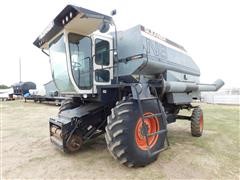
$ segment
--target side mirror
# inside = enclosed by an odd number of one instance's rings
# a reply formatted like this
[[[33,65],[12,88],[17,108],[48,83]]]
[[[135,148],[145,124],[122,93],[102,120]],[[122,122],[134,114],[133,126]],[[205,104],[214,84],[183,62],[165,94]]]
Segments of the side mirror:
[[[104,33],[109,32],[107,31],[111,28],[110,27],[109,23],[103,21],[103,23],[101,23],[99,27],[99,31],[102,33]]]

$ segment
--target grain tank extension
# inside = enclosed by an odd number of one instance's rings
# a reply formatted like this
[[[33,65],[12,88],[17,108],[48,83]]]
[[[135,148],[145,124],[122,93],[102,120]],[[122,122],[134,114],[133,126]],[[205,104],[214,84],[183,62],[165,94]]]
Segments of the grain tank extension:
[[[123,31],[117,31],[112,17],[69,4],[62,10],[39,37],[33,43],[50,57],[53,81],[60,92],[68,97],[62,104],[56,117],[51,117],[49,121],[51,142],[63,151],[68,153],[80,150],[87,141],[104,133],[109,153],[121,163],[129,167],[145,166],[157,159],[159,153],[169,147],[167,125],[174,122],[178,119],[190,120],[192,136],[198,137],[202,135],[203,129],[203,113],[200,107],[191,105],[193,100],[200,100],[200,91],[216,91],[224,85],[223,81],[219,79],[212,84],[203,84],[199,83],[200,71],[198,67],[182,46],[140,25],[131,28]],[[193,110],[191,116],[177,115],[181,109]]]

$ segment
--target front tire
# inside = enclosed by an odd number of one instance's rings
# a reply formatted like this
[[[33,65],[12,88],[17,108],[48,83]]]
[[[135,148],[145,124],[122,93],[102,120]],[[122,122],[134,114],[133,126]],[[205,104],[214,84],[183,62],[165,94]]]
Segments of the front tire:
[[[67,99],[66,99],[61,102],[61,106],[59,108],[59,114],[64,111],[67,110],[75,108],[79,106],[80,104],[76,102],[71,98]]]
[[[120,161],[120,163],[125,165],[129,167],[134,167],[145,166],[150,163],[157,159],[158,153],[153,156],[149,156],[147,149],[147,145],[145,137],[142,134],[142,124],[141,115],[139,111],[138,104],[136,100],[126,100],[128,101],[123,101],[116,105],[116,107],[112,109],[112,114],[108,118],[108,123],[105,129],[106,129],[105,139],[106,139],[108,149],[112,156],[116,159]],[[164,143],[166,135],[165,133],[160,135],[159,134],[148,137],[149,144],[151,152],[156,151],[164,147]],[[145,123],[147,124],[147,129],[148,133],[152,133],[160,130],[165,128],[163,123],[159,118],[155,117],[145,119]],[[157,104],[152,101],[143,101],[142,104],[144,110],[144,114],[147,115],[158,113]]]

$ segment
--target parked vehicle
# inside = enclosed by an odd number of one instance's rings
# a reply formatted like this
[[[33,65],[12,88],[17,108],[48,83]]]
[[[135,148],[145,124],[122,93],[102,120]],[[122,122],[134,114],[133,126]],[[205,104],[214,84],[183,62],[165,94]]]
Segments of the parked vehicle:
[[[49,119],[51,141],[65,152],[78,151],[85,142],[104,133],[108,149],[111,155],[121,163],[129,167],[144,166],[154,161],[162,150],[168,146],[167,133],[167,124],[172,123],[179,119],[185,119],[191,121],[191,135],[198,137],[202,135],[203,129],[203,113],[200,107],[191,105],[192,101],[199,99],[201,91],[216,91],[223,86],[224,82],[220,79],[211,84],[203,84],[199,83],[200,71],[198,67],[182,46],[141,25],[122,31],[117,31],[112,17],[69,4],[62,10],[39,37],[34,41],[34,45],[41,49],[46,54],[50,56],[53,79],[59,91],[70,97],[62,103],[57,117]],[[192,110],[192,117],[177,115],[182,108]]]

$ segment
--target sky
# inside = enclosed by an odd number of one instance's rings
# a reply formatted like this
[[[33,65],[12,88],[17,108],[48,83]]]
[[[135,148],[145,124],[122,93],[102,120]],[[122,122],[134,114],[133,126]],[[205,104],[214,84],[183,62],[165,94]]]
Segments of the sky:
[[[123,0],[107,0],[103,1],[97,0],[76,0],[72,1],[58,0],[31,0],[13,1],[9,0],[0,2],[0,18],[1,22],[0,35],[0,84],[12,85],[14,83],[19,81],[19,59],[21,59],[22,69],[22,81],[33,81],[39,86],[44,84],[51,80],[51,71],[48,57],[32,44],[33,42],[62,9],[68,4],[72,4],[96,11],[105,14],[109,15],[112,9],[117,9],[117,15],[113,18],[117,26],[118,30],[123,30],[131,27],[140,24],[184,46],[185,48],[200,68],[201,72],[201,83],[211,83],[220,78],[225,81],[225,88],[237,87],[240,88],[240,44],[240,1],[236,0],[151,0],[144,1],[138,0],[125,1]]]

